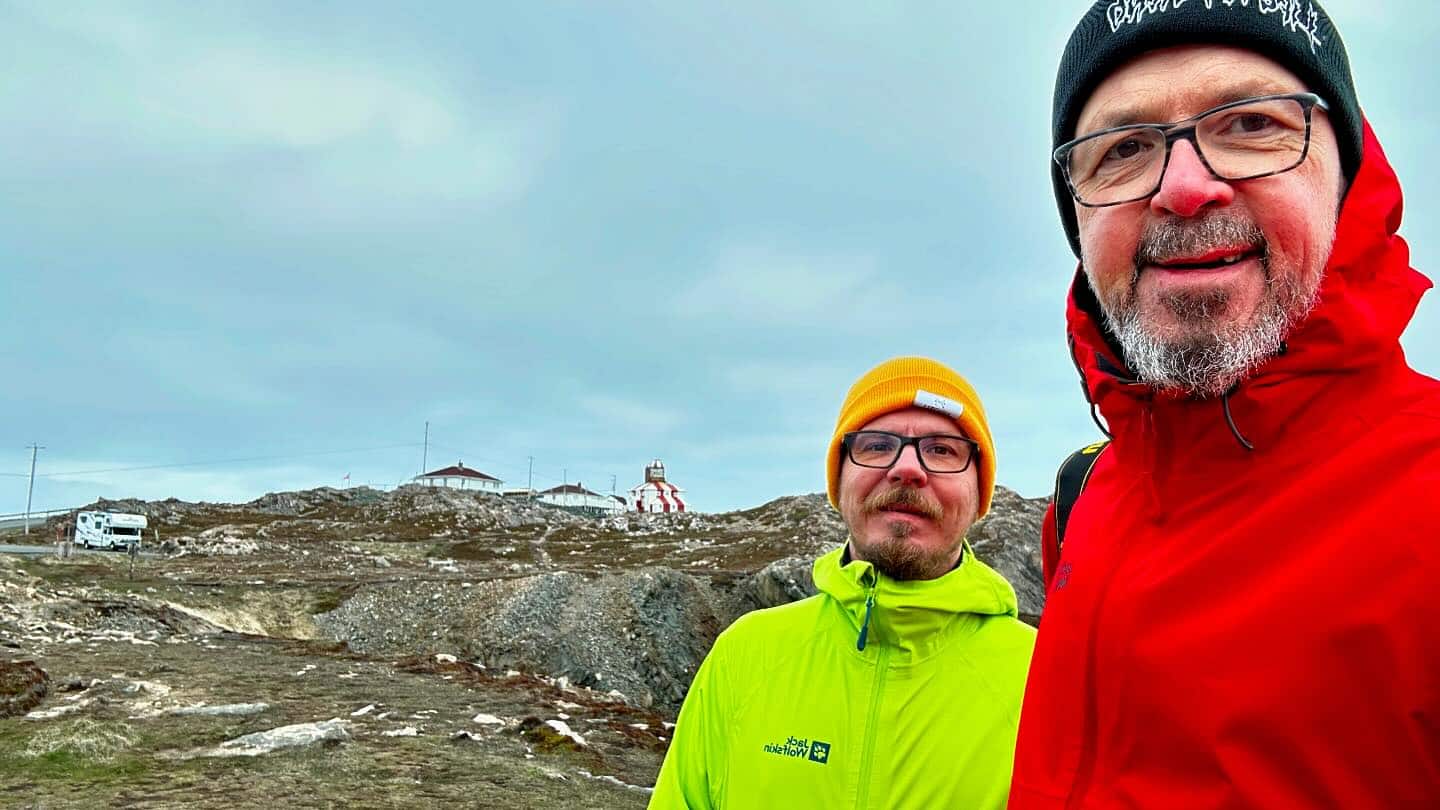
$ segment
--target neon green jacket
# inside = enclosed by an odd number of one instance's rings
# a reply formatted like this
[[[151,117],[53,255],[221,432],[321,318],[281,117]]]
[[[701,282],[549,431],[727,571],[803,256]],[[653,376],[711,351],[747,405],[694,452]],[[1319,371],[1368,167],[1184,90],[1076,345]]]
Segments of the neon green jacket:
[[[747,614],[722,633],[698,671],[680,713],[674,736],[650,802],[650,808],[927,808],[1003,808],[1007,800],[1020,707],[1035,631],[1018,620],[1015,591],[998,573],[975,558],[967,545],[959,567],[936,580],[900,582],[879,575],[867,561],[842,562],[843,546],[815,561],[814,578],[820,594],[798,602]]]

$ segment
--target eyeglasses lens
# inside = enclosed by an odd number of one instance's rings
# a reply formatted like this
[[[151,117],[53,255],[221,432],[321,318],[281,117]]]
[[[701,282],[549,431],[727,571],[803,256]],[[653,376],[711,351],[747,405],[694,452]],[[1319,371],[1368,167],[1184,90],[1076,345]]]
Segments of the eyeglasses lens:
[[[921,436],[909,441],[888,433],[862,431],[854,434],[849,446],[850,459],[857,465],[876,468],[888,468],[897,461],[903,448],[909,444],[916,444],[923,467],[932,472],[958,472],[964,470],[970,462],[971,444],[962,438],[940,435]]]
[[[1213,111],[1195,121],[1194,138],[1200,152],[1214,174],[1221,179],[1238,180],[1284,172],[1297,166],[1307,151],[1309,130],[1306,106],[1294,98],[1265,99]],[[1102,205],[1142,198],[1158,190],[1168,150],[1166,131],[1153,127],[1134,127],[1100,134],[1079,140],[1069,152],[1066,165],[1071,184],[1079,200],[1090,205]]]

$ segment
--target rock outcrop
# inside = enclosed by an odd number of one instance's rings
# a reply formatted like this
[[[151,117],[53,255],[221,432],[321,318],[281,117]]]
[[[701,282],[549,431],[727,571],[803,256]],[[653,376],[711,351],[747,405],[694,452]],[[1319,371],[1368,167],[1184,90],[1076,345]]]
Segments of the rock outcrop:
[[[495,580],[466,587],[465,582],[448,585],[399,583],[365,587],[335,610],[315,617],[321,630],[359,652],[391,655],[452,653],[494,669],[542,673],[599,691],[617,691],[635,705],[677,709],[693,674],[721,628],[723,619],[711,587],[699,578],[667,569],[654,569],[589,578],[570,572],[557,572],[511,580]]]
[[[1034,623],[1042,612],[1045,598],[1040,547],[1041,526],[1048,503],[1048,498],[1025,498],[1006,488],[997,486],[990,513],[970,530],[969,538],[976,555],[1003,575],[1015,589],[1022,617]]]
[[[815,558],[846,540],[846,526],[822,494],[783,497],[752,509],[726,513],[618,514],[600,518],[583,517],[532,501],[470,491],[407,485],[389,493],[364,488],[275,493],[239,505],[117,501],[97,505],[148,514],[183,556],[259,558],[248,566],[257,571],[283,569],[286,560],[343,569],[342,576],[391,568],[392,561],[374,551],[421,542],[423,574],[378,573],[345,588],[307,627],[360,653],[394,656],[452,654],[498,671],[518,670],[624,696],[633,705],[675,710],[716,635],[739,615],[814,595],[811,567]],[[1000,571],[1016,588],[1022,616],[1037,617],[1043,604],[1038,543],[1045,503],[998,486],[991,513],[968,534],[976,555]],[[167,611],[134,600],[108,606],[77,599],[51,608],[48,618],[86,627],[105,626],[101,613],[124,618],[124,628],[152,640],[174,632],[201,633],[215,629],[187,624],[198,617],[212,618],[221,626],[255,632],[255,625],[222,621],[217,610]]]
[[[50,679],[46,671],[33,661],[0,662],[0,718],[25,715],[41,703],[49,693]]]

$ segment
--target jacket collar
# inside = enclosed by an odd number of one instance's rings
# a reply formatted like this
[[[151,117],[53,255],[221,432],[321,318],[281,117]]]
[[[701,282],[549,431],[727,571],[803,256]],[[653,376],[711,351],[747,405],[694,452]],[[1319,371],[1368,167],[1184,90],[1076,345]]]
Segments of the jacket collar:
[[[819,558],[812,568],[817,589],[835,601],[850,621],[849,643],[856,644],[862,627],[866,629],[866,650],[886,646],[900,649],[906,660],[924,660],[958,635],[973,631],[983,615],[1018,615],[1018,604],[1012,586],[993,569],[976,559],[967,542],[959,566],[937,579],[918,581],[898,581],[879,573],[869,562],[847,559],[848,543]]]

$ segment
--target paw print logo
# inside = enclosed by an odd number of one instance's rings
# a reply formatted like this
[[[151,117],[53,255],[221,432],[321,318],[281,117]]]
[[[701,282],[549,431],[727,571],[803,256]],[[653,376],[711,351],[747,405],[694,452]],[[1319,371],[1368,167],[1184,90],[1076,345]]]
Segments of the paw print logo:
[[[824,742],[816,741],[811,744],[808,760],[824,764],[828,763],[828,759],[830,751],[830,744]]]
[[[1066,562],[1061,565],[1057,572],[1055,590],[1063,589],[1068,584],[1072,570],[1070,563]]]

